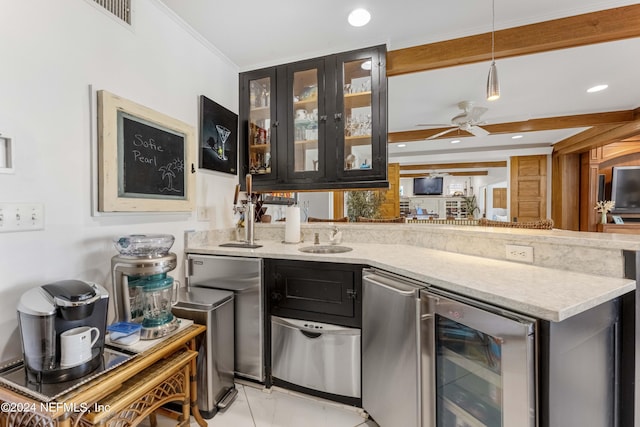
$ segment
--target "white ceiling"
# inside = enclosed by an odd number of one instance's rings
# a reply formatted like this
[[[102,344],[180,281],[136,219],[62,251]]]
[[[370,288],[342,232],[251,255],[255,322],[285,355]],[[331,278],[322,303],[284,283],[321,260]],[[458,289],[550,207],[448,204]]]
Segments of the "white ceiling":
[[[309,2],[297,0],[280,0],[276,3],[253,0],[230,2],[206,0],[160,0],[243,71],[378,44],[385,44],[391,50],[491,31],[491,0],[454,0],[435,2],[420,0],[333,0]],[[640,38],[497,60],[502,97],[492,103],[484,100],[489,63],[480,63],[388,78],[389,132],[419,129],[417,123],[448,123],[452,117],[460,112],[456,104],[465,99],[490,109],[481,117],[489,124],[547,117],[633,109],[640,106],[640,85],[637,78],[640,67]],[[482,160],[505,160],[511,155],[550,153],[550,145],[585,129],[523,133],[523,139],[513,140],[509,134],[462,138],[460,143],[453,145],[454,131],[449,139],[407,143],[405,148],[389,145],[390,161],[404,164],[431,162],[439,163]],[[637,3],[633,1],[571,0],[539,0],[534,2],[495,0],[495,30]],[[346,20],[349,11],[357,7],[366,7],[372,14],[371,24],[361,28],[350,27]],[[588,95],[585,89],[600,83],[609,84],[609,90]]]

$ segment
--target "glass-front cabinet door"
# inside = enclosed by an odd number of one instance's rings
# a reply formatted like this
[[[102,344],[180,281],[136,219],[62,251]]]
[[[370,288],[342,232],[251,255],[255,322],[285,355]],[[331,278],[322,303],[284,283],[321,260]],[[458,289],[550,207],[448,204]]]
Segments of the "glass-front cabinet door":
[[[517,317],[509,313],[495,313],[467,303],[456,296],[456,300],[431,294],[429,298],[433,332],[431,336],[433,351],[432,391],[430,397],[435,400],[435,405],[429,406],[435,410],[435,414],[423,414],[435,422],[435,427],[509,427],[513,426],[534,427],[536,410],[535,400],[534,330],[535,320]]]
[[[388,186],[387,177],[386,49],[384,45],[281,65],[265,69],[240,73],[240,136],[241,166],[240,184],[244,185],[244,174],[254,174],[254,186],[257,191],[278,191],[357,188],[379,188]]]
[[[240,121],[240,144],[246,151],[241,153],[241,163],[240,168],[241,172],[240,176],[242,182],[246,173],[251,173],[257,182],[275,181],[276,175],[273,165],[277,155],[276,106],[273,101],[276,88],[276,79],[275,70],[267,69],[244,74],[241,83],[241,93],[247,93],[246,97],[241,97],[241,118],[247,118]],[[241,143],[246,140],[246,144]]]
[[[384,60],[379,49],[369,49],[337,55],[338,83],[337,103],[337,129],[338,157],[337,172],[339,178],[357,177],[368,178],[374,176],[386,178],[387,149],[386,144],[386,80]]]
[[[313,60],[287,65],[288,106],[287,110],[288,126],[287,141],[288,139],[287,182],[294,182],[315,181],[324,176],[326,162],[324,157],[326,140],[325,141],[326,118],[325,114],[324,67],[324,61],[318,60]]]

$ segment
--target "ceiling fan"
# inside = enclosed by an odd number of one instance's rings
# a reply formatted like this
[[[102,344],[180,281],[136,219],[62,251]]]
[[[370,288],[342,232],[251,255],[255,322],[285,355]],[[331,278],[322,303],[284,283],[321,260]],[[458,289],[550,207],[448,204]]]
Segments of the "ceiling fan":
[[[478,119],[483,115],[489,108],[474,106],[473,101],[460,101],[458,106],[463,112],[453,117],[450,124],[419,124],[416,126],[447,127],[451,128],[431,136],[426,139],[434,139],[451,132],[458,130],[466,131],[476,136],[486,136],[490,133],[478,125],[486,123]]]

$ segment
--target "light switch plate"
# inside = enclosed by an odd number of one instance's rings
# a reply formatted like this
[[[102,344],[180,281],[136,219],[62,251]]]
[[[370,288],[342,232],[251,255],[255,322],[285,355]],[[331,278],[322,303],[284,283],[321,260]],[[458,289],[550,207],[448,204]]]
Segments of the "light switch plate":
[[[40,230],[44,229],[44,205],[41,203],[0,203],[0,232],[8,232],[27,231]]]
[[[197,207],[197,220],[200,221],[210,221],[210,208],[206,207]]]

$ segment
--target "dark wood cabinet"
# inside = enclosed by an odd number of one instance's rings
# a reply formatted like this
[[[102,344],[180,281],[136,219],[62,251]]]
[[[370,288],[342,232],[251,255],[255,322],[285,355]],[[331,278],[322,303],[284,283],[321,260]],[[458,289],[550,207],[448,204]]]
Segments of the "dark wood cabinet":
[[[386,47],[383,45],[242,73],[240,77],[240,182],[243,186],[246,173],[254,175],[253,184],[256,191],[337,189],[348,188],[387,188],[387,106]]]
[[[265,260],[265,275],[266,295],[269,314],[283,317],[321,322],[351,327],[361,328],[362,308],[362,265],[342,264],[286,260]]]

